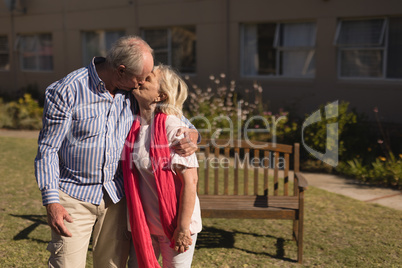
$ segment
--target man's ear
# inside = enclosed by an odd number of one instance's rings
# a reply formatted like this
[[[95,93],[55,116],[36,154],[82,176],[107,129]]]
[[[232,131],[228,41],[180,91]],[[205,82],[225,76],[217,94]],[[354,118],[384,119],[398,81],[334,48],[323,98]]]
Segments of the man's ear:
[[[119,65],[117,68],[118,74],[121,75],[125,73],[126,69],[125,65]]]

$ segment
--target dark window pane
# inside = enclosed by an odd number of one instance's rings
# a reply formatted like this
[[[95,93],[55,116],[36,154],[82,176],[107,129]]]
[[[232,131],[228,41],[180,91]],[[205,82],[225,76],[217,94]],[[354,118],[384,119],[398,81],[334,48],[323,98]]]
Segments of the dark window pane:
[[[96,32],[87,32],[83,33],[83,35],[84,40],[83,45],[83,65],[87,65],[92,59],[95,56],[101,56],[100,49],[100,37],[98,33]]]
[[[0,70],[4,71],[5,70],[9,70],[10,68],[9,57],[8,40],[7,36],[0,36]]]
[[[196,57],[195,52],[196,40],[195,27],[172,27],[172,66],[176,67],[180,72],[187,73],[194,73],[196,66]]]
[[[7,52],[8,54],[8,40],[7,36],[0,36],[0,52]]]
[[[276,75],[276,50],[273,45],[275,37],[276,24],[259,24],[257,27],[257,32],[258,40],[257,44],[258,50],[258,57],[259,63],[258,74],[271,75]],[[251,56],[253,55],[248,55]]]
[[[315,75],[315,50],[289,50],[280,52],[280,75],[291,77],[311,77]]]
[[[8,70],[10,69],[9,60],[9,55],[7,54],[0,54],[0,70]]]
[[[38,35],[33,35],[21,36],[20,44],[20,53],[22,65],[22,70],[41,71],[48,71],[53,69],[53,53],[52,34],[40,34]]]
[[[341,22],[341,26],[337,42],[338,45],[353,45],[358,46],[369,45],[381,45],[382,43],[381,37],[383,36],[383,31],[384,19],[373,19],[371,20],[346,20]]]
[[[124,36],[125,34],[125,32],[123,31],[106,31],[105,34],[105,41],[104,39],[105,44],[106,52],[112,47],[113,43],[119,39],[119,38]]]
[[[155,60],[155,64],[162,63],[171,65],[183,73],[194,73],[196,68],[196,38],[195,27],[185,27],[182,26],[178,27],[174,27],[163,29],[151,29],[143,30],[143,37],[154,50]]]
[[[383,76],[382,66],[383,66],[383,50],[357,50],[342,50],[340,55],[341,59],[341,77],[374,77],[378,78]]]
[[[23,56],[23,69],[26,70],[36,70],[37,63],[36,61],[36,57],[34,56]]]
[[[159,64],[160,63],[168,65],[169,63],[168,55],[167,50],[163,51],[154,51],[154,58],[155,64]]]
[[[167,49],[168,45],[168,33],[167,29],[153,29],[151,30],[145,30],[144,33],[144,38],[147,42],[154,50],[163,49]]]
[[[107,52],[111,47],[112,44],[120,37],[124,36],[124,31],[105,31],[101,31],[85,32],[83,34],[83,55],[82,57],[83,61],[83,65],[87,65],[95,56],[101,56],[105,57]]]
[[[397,18],[390,18],[389,23],[389,35],[388,46],[387,67],[387,78],[402,78],[402,16]]]
[[[280,47],[315,47],[315,40],[316,30],[315,23],[287,23],[281,24],[280,31]]]

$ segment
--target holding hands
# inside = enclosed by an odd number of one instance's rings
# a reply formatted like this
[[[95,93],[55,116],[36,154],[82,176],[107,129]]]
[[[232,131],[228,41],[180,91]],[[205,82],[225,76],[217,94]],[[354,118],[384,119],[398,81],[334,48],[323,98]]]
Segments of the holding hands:
[[[189,229],[180,229],[178,226],[175,231],[172,238],[174,247],[174,250],[178,252],[178,253],[182,253],[188,250],[190,245],[192,245],[192,241],[191,234]]]

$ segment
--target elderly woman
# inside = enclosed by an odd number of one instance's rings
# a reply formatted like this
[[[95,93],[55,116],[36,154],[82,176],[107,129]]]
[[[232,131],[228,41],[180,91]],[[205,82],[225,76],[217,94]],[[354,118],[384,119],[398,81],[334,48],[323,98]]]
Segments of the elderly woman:
[[[133,89],[133,94],[138,102],[139,114],[134,121],[126,142],[123,158],[123,168],[130,226],[137,259],[139,267],[159,267],[157,259],[162,255],[163,267],[191,267],[197,235],[201,230],[201,219],[199,202],[196,192],[198,163],[195,154],[185,157],[180,156],[170,151],[170,146],[180,139],[176,134],[179,129],[185,126],[181,120],[182,116],[182,106],[187,96],[187,86],[177,73],[167,66],[161,65],[155,67],[153,72],[146,78],[146,82],[137,89]]]

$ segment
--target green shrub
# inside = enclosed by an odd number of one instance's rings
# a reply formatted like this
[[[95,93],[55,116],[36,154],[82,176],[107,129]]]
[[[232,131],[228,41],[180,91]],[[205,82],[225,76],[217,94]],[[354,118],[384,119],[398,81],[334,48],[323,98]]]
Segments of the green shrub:
[[[341,160],[345,156],[347,151],[354,147],[350,145],[352,145],[356,137],[353,135],[351,135],[352,129],[356,127],[358,115],[353,111],[348,111],[349,103],[344,101],[340,101],[338,108],[338,116],[328,119],[322,116],[322,120],[308,126],[304,130],[304,143],[309,146],[320,152],[325,153],[327,146],[334,146],[337,141],[334,138],[338,139],[338,155]],[[338,123],[338,135],[329,135],[328,140],[327,139],[328,124],[332,123]],[[325,106],[323,105],[319,108],[322,115],[325,115]],[[306,115],[306,120],[309,116],[311,115]]]
[[[388,185],[397,186],[398,188],[402,188],[402,155],[400,154],[398,159],[391,153],[389,159],[383,160],[381,161],[377,158],[376,162],[372,163],[373,169],[373,173],[369,175],[371,175],[375,181],[379,181]]]
[[[203,90],[196,85],[193,85],[193,91],[189,93],[188,99],[185,105],[184,112],[186,116],[200,132],[203,138],[222,138],[226,139],[230,138],[235,139],[240,138],[254,140],[274,142],[285,142],[287,136],[295,136],[297,129],[297,124],[289,120],[288,113],[282,110],[275,114],[268,110],[267,104],[262,101],[262,88],[256,82],[251,89],[241,90],[237,88],[235,81],[226,82],[224,73],[218,77],[210,76],[212,85]]]
[[[17,101],[5,103],[1,100],[0,117],[0,127],[4,128],[17,129],[34,129],[39,130],[42,126],[42,118],[43,108],[40,107],[37,101],[32,98],[30,94],[24,94],[24,96]]]
[[[8,105],[4,102],[2,98],[0,98],[0,128],[10,128],[8,127],[12,126],[12,119],[8,114]]]
[[[204,90],[195,85],[190,93],[184,110],[185,114],[200,132],[203,138],[237,138],[291,144],[296,142],[303,143],[317,151],[325,153],[327,149],[327,144],[334,146],[338,139],[338,149],[339,165],[335,168],[312,156],[301,146],[301,167],[303,171],[309,171],[330,173],[335,171],[342,174],[370,183],[401,187],[402,161],[401,156],[398,160],[389,153],[385,153],[386,157],[378,157],[384,150],[389,151],[385,138],[379,139],[369,127],[366,117],[349,108],[349,102],[339,101],[337,107],[337,115],[326,120],[325,105],[319,107],[321,119],[303,129],[304,141],[302,141],[302,124],[312,115],[307,115],[303,118],[298,118],[281,109],[275,114],[268,110],[268,101],[262,99],[262,88],[255,82],[252,89],[239,90],[235,81],[225,82],[225,75],[221,73],[220,77],[210,76],[211,85]],[[332,123],[338,123],[338,135],[327,135],[328,127]],[[384,144],[379,144],[379,140],[384,140]],[[384,133],[380,124],[381,133]],[[373,110],[378,113],[377,109]]]
[[[367,166],[363,165],[362,160],[362,159],[355,158],[346,162],[341,162],[337,169],[340,172],[351,177],[358,179],[362,181],[367,181],[367,180],[369,176],[369,171]]]
[[[341,173],[349,176],[356,179],[372,184],[395,187],[395,188],[402,189],[402,154],[397,158],[391,153],[389,158],[382,157],[378,157],[375,161],[367,165],[364,165],[361,159],[356,158],[345,163],[341,163],[337,168],[337,171]]]

